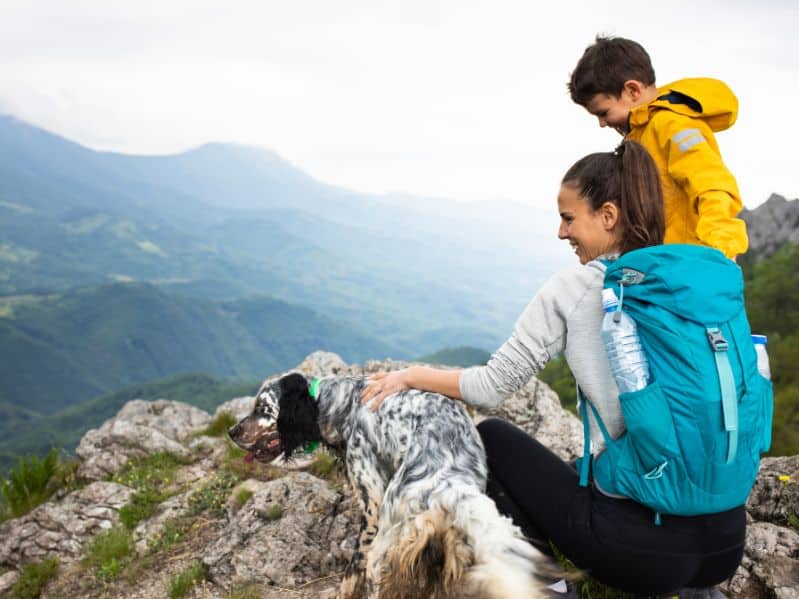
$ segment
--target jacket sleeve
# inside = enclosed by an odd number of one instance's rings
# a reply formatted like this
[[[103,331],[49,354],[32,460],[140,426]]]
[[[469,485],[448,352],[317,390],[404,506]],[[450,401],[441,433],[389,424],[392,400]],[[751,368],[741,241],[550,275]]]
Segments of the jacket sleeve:
[[[565,347],[567,332],[567,319],[589,289],[592,280],[597,276],[593,269],[582,266],[558,273],[549,279],[528,305],[519,318],[510,337],[492,356],[486,365],[466,369],[461,373],[459,385],[464,402],[479,408],[495,408],[505,399],[521,388],[552,358],[562,353]]]
[[[746,223],[737,217],[743,207],[735,178],[724,164],[718,150],[712,130],[704,121],[669,113],[667,119],[660,119],[657,128],[660,147],[666,147],[668,159],[667,169],[669,175],[687,195],[692,203],[691,207],[697,214],[696,235],[702,243],[718,249],[731,258],[746,251],[748,246]]]

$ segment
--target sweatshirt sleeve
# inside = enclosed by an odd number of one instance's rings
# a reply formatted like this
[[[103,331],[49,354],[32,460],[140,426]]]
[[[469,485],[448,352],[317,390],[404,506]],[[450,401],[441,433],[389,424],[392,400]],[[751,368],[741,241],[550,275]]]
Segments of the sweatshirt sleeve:
[[[748,243],[745,222],[737,217],[743,208],[736,180],[724,163],[717,149],[711,128],[702,119],[692,119],[676,115],[672,116],[659,127],[658,136],[661,140],[661,144],[668,147],[668,173],[689,197],[697,214],[696,235],[702,243],[720,250],[730,258],[747,251]]]
[[[586,265],[560,272],[550,278],[527,306],[517,321],[510,337],[492,356],[486,365],[466,369],[461,374],[459,384],[461,395],[466,403],[482,409],[492,409],[527,383],[550,360],[564,351],[567,335],[567,322],[571,313],[578,305],[588,291],[594,278],[602,276],[602,271]]]

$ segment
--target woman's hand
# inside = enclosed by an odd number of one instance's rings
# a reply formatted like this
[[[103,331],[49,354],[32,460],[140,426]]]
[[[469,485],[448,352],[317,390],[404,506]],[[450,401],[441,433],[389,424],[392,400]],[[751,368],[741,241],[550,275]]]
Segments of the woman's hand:
[[[361,395],[362,403],[368,406],[372,411],[376,411],[384,399],[388,396],[394,393],[406,390],[411,389],[410,378],[412,368],[391,372],[382,372],[376,373],[370,376],[367,384],[364,388]]]

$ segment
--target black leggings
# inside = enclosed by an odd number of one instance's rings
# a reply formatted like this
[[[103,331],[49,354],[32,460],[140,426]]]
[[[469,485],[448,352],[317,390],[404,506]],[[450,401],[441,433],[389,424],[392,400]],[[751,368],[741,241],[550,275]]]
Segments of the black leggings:
[[[746,516],[743,506],[722,513],[692,517],[662,516],[662,525],[655,526],[653,511],[632,500],[611,498],[591,486],[579,487],[577,470],[523,431],[505,421],[493,418],[481,422],[478,428],[487,452],[489,473],[488,492],[502,513],[512,518],[537,547],[548,553],[550,541],[577,566],[602,583],[627,592],[643,595],[669,594],[683,587],[699,588],[712,586],[731,577],[740,563],[744,549]]]

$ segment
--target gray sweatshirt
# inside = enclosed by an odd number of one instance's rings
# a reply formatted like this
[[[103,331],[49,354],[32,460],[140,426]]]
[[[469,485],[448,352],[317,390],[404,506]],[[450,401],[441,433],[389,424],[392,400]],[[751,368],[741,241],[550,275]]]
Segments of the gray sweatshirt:
[[[612,438],[617,438],[625,429],[616,387],[600,336],[600,329],[603,313],[601,298],[605,267],[599,260],[559,272],[550,278],[527,306],[516,323],[512,335],[492,356],[487,365],[465,369],[460,376],[459,387],[464,401],[478,408],[493,408],[522,387],[552,359],[563,353],[580,389],[598,411]],[[593,453],[601,452],[605,444],[594,418],[589,418]]]

